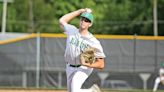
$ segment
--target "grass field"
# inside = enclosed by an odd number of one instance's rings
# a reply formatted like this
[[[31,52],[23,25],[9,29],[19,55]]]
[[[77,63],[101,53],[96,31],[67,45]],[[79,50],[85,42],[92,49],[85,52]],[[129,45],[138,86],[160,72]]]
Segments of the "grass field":
[[[154,92],[151,90],[102,90],[102,92]],[[157,90],[159,91],[155,91],[158,92],[164,92],[164,90]]]
[[[68,92],[64,89],[65,90],[61,89],[60,90],[54,89],[21,89],[17,88],[19,89],[15,88],[2,88],[1,87],[0,92]],[[102,92],[152,92],[152,90],[115,90],[106,89],[102,90]],[[156,92],[164,92],[163,90],[159,91]]]
[[[55,90],[51,89],[50,90],[48,89],[0,89],[0,92],[66,92],[66,90],[57,90],[53,89]]]

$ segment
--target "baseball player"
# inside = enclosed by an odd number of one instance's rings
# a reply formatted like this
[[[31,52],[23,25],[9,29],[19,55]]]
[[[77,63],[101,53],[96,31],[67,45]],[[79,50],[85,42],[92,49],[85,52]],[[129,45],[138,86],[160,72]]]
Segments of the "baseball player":
[[[96,85],[94,85],[89,89],[81,89],[82,85],[92,72],[93,70],[93,68],[102,69],[104,68],[104,61],[105,55],[103,51],[103,49],[99,41],[89,32],[89,28],[93,25],[93,17],[91,9],[86,8],[84,9],[80,9],[66,14],[59,19],[60,26],[61,28],[67,36],[66,45],[65,56],[66,68],[67,80],[67,84],[68,92],[100,92],[100,91]],[[96,49],[95,56],[95,62],[91,64],[84,61],[80,60],[80,53],[86,49],[86,48],[91,47]],[[80,16],[79,24],[79,28],[78,28],[73,25],[69,24],[70,21],[79,16]]]
[[[164,86],[164,63],[160,66],[162,66],[159,70],[159,75],[155,80],[153,91],[154,92],[156,92],[158,88],[159,83],[162,83]]]

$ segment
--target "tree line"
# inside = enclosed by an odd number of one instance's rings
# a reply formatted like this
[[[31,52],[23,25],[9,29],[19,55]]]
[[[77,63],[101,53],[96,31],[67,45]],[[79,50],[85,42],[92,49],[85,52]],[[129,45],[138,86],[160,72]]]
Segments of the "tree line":
[[[6,31],[9,32],[36,33],[34,32],[49,33],[61,33],[61,29],[59,27],[58,19],[63,15],[72,11],[82,8],[90,8],[93,10],[94,18],[94,24],[90,29],[91,32],[95,34],[101,34],[122,35],[135,35],[133,34],[142,35],[153,35],[153,0],[15,0],[11,3],[8,3],[7,22],[7,26]],[[162,12],[164,9],[164,0],[158,0],[158,8],[157,6],[158,12],[158,35],[164,36],[164,12]],[[2,21],[2,19],[3,3],[1,1],[0,6],[0,21]],[[72,19],[71,23],[78,26],[79,22],[79,18],[77,18],[73,20]],[[2,23],[3,22],[0,22],[0,28]]]

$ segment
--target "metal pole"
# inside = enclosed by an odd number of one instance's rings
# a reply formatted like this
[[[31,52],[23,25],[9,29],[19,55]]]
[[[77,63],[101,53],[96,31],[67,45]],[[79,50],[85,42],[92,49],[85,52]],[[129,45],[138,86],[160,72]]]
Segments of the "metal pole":
[[[154,25],[154,36],[158,36],[158,21],[157,10],[157,6],[158,0],[153,0],[153,11]],[[157,40],[155,40],[155,67],[154,68],[156,72],[157,68],[157,60],[158,62],[157,58],[158,60],[157,55]]]
[[[39,88],[40,80],[39,82],[40,78],[40,33],[38,31],[37,36],[37,49],[36,53],[37,51],[36,62],[36,87]]]
[[[26,88],[27,86],[27,74],[25,70],[22,74],[22,87]]]
[[[135,34],[134,37],[134,50],[133,63],[133,71],[135,74],[136,70],[136,46],[137,34]]]
[[[158,25],[157,12],[157,0],[153,0],[153,13],[154,25],[154,36],[158,36]]]
[[[0,2],[3,2],[3,8],[2,21],[1,33],[4,34],[5,34],[6,30],[6,24],[7,10],[7,3],[12,3],[14,1],[12,0],[0,0]]]
[[[136,81],[135,77],[136,73],[136,47],[137,43],[136,42],[137,38],[137,34],[134,35],[134,40],[133,38],[134,42],[133,45],[134,43],[133,50],[133,76],[134,74],[133,79],[133,85],[136,85]]]
[[[3,0],[3,9],[2,22],[2,26],[1,30],[2,34],[5,34],[6,28],[6,21],[7,9],[7,0]]]
[[[33,0],[29,0],[29,21],[28,32],[33,32],[34,28],[33,13]]]
[[[60,72],[62,71],[58,72],[58,88],[61,88],[62,86],[62,72]]]
[[[155,45],[154,49],[155,49],[154,62],[154,71],[155,73],[158,69],[157,64],[158,66],[158,40],[155,40]]]

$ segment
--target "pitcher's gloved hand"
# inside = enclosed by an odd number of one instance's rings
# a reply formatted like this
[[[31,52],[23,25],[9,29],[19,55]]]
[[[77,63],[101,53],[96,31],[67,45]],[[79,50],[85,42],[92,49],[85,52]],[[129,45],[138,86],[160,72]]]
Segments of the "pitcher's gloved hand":
[[[95,54],[94,56],[95,50],[92,48],[87,48],[87,49],[83,51],[80,55],[81,62],[82,60],[84,62],[85,60],[85,63],[89,63],[92,64],[95,60]]]

